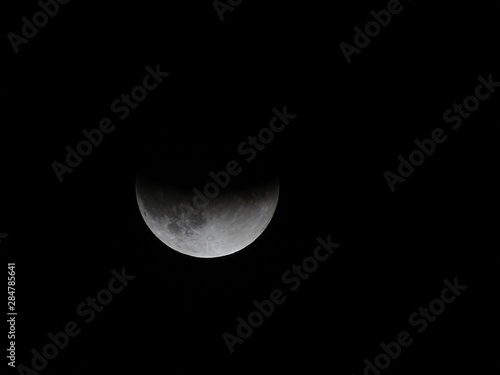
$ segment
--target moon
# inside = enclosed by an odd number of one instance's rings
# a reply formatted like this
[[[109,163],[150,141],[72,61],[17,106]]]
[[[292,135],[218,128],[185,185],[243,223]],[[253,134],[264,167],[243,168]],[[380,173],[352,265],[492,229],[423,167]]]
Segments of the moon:
[[[279,181],[275,178],[271,180],[236,189],[222,189],[212,198],[207,198],[204,193],[205,189],[199,189],[197,194],[191,189],[181,188],[147,179],[138,175],[136,181],[136,198],[141,215],[151,232],[167,246],[185,255],[201,258],[215,258],[229,255],[239,251],[250,245],[265,231],[275,212],[279,197]]]

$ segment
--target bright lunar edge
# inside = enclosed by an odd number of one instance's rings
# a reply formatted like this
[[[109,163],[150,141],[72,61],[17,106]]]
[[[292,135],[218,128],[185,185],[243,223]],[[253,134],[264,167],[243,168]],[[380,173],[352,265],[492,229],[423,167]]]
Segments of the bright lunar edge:
[[[178,187],[170,184],[145,177],[139,174],[136,180],[136,196],[139,209],[144,220],[151,231],[167,246],[186,255],[202,258],[213,258],[229,255],[241,250],[255,241],[264,231],[272,219],[277,206],[279,195],[279,180],[275,178],[253,183],[243,187],[220,189],[220,193],[213,199],[207,199],[208,205],[198,198],[193,204],[195,194],[191,189]]]

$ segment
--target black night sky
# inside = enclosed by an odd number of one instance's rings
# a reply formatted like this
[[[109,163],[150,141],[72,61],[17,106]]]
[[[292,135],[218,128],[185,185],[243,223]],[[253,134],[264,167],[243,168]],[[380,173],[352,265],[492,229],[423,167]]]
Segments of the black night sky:
[[[355,27],[363,28],[373,17],[370,12],[388,9],[388,1],[318,3],[244,0],[220,19],[212,2],[67,2],[16,54],[7,34],[22,34],[23,16],[31,19],[41,6],[33,0],[4,9],[4,105],[0,141],[0,222],[2,266],[16,262],[16,364],[32,368],[33,349],[40,351],[51,341],[46,335],[63,331],[69,322],[76,322],[81,331],[40,371],[26,372],[1,364],[11,374],[77,374],[243,372],[362,374],[430,374],[480,373],[496,353],[485,341],[492,330],[495,250],[493,188],[496,178],[496,140],[492,133],[498,122],[498,89],[478,77],[500,81],[497,57],[499,4],[443,3],[401,0],[402,10],[348,63],[339,45],[343,42],[354,45]],[[222,170],[230,160],[238,160],[244,171],[230,182],[238,187],[266,175],[280,175],[280,196],[275,215],[264,233],[248,247],[228,257],[205,259],[190,257],[168,248],[148,229],[138,209],[135,193],[136,176],[142,165],[153,160],[163,170],[173,172],[179,185],[202,186],[210,181],[209,172]],[[238,316],[245,320],[256,308],[253,302],[268,300],[276,289],[282,292],[282,302],[231,354],[222,335],[227,332],[237,336]],[[398,173],[399,155],[407,160],[419,141],[430,138],[437,127],[447,136],[392,192],[384,173]],[[99,128],[104,118],[111,120],[101,142],[59,181],[52,167],[54,160],[64,165],[67,151],[85,138],[81,131]],[[446,280],[456,280],[467,287],[421,334],[408,317],[442,296]],[[277,109],[297,116],[248,162],[237,148],[269,125]],[[77,308],[100,292],[123,268],[134,277],[88,324]],[[313,255],[319,238],[341,245],[298,284],[284,284],[283,275]],[[142,83],[149,69],[167,72],[134,108],[120,112],[112,111],[112,103]],[[393,342],[406,330],[413,340],[385,369],[365,369],[383,350],[379,344]],[[442,114],[471,95],[483,84],[478,109],[466,114],[455,130]]]

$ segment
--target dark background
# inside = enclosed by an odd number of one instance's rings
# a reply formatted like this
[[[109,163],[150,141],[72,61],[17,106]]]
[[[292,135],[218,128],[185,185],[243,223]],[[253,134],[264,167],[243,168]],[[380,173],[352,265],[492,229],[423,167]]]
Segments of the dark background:
[[[362,374],[364,358],[374,359],[381,351],[378,344],[394,340],[399,332],[409,329],[408,316],[440,295],[443,279],[457,279],[470,287],[423,335],[414,334],[415,341],[383,374],[448,374],[485,368],[495,352],[486,341],[491,332],[496,241],[492,241],[495,207],[492,194],[496,175],[494,130],[498,121],[498,93],[485,102],[431,157],[391,194],[382,173],[396,170],[398,154],[409,155],[415,138],[427,138],[436,126],[449,129],[442,119],[443,112],[475,91],[478,75],[498,77],[498,3],[403,2],[405,9],[348,65],[338,46],[343,41],[353,44],[354,26],[362,27],[371,19],[370,10],[385,9],[387,2],[336,2],[330,7],[321,2],[245,1],[221,22],[210,2],[69,2],[17,55],[4,37],[4,110],[0,137],[1,197],[0,232],[9,233],[0,250],[6,261],[17,263],[17,364],[30,365],[32,348],[41,349],[48,341],[46,333],[60,331],[69,320],[83,321],[75,312],[76,306],[108,285],[111,270],[125,268],[137,278],[89,325],[82,324],[82,333],[42,372],[58,374],[106,374],[167,371],[188,373],[205,370],[227,373],[249,370]],[[231,256],[214,259],[189,258],[166,247],[150,232],[139,213],[135,198],[135,178],[140,161],[153,142],[163,143],[175,165],[190,171],[193,153],[202,151],[200,162],[208,169],[235,158],[242,161],[236,146],[269,124],[274,107],[299,115],[248,168],[278,167],[282,189],[277,211],[267,230],[249,247]],[[329,235],[343,246],[295,293],[287,292],[288,301],[231,356],[221,334],[236,331],[236,318],[253,312],[252,301],[266,299],[274,288],[286,289],[281,280],[282,273],[311,254],[317,237]],[[96,128],[103,117],[113,118],[117,129],[60,184],[51,168],[52,161],[64,161],[66,145],[77,145],[83,129]],[[147,64],[172,73],[124,122],[110,111],[110,103],[142,82]],[[22,16],[31,17],[39,8],[34,0],[4,11],[3,33],[20,33]]]

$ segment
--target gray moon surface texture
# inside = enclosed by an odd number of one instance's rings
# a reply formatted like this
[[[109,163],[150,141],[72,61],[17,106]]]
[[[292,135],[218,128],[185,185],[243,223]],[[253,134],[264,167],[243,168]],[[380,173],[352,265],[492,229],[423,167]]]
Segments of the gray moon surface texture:
[[[264,231],[270,222],[275,212],[279,196],[279,183],[277,179],[267,183],[234,191],[222,189],[216,197],[208,200],[208,204],[193,203],[194,192],[187,189],[179,189],[144,180],[138,176],[136,182],[136,196],[139,209],[144,220],[151,231],[167,246],[186,255],[202,258],[211,258],[220,257],[232,254],[246,247],[255,241]]]

